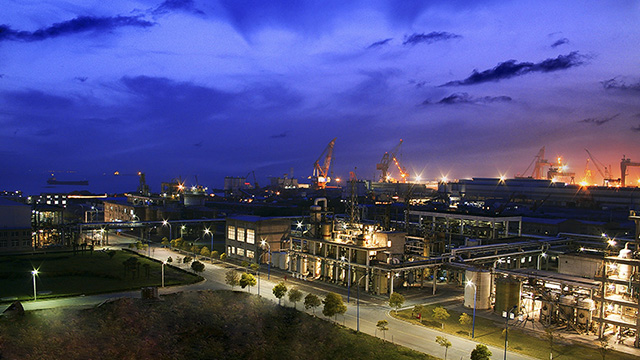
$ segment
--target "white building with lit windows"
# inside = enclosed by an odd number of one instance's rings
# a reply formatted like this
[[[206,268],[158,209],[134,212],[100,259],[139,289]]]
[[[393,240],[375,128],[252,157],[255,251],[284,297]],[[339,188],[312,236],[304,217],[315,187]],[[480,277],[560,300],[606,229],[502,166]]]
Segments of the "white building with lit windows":
[[[226,253],[229,258],[247,261],[251,263],[263,263],[265,264],[269,262],[269,249],[271,252],[271,259],[273,264],[274,254],[279,254],[284,250],[283,241],[288,239],[291,225],[291,218],[281,217],[263,217],[246,215],[227,217],[226,222],[226,238],[225,236]]]

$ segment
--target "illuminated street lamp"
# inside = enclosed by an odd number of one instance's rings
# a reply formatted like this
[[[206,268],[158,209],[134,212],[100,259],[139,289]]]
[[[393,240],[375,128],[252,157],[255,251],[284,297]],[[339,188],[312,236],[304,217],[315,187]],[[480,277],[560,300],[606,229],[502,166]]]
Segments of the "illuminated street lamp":
[[[348,261],[348,289],[347,302],[349,302],[350,296],[351,275],[351,269],[350,256],[349,257],[348,259],[343,256],[342,255],[341,259],[344,263],[347,259]],[[350,255],[350,251],[349,250],[349,255]]]
[[[213,263],[213,256],[212,258],[211,254],[213,251],[213,232],[210,231],[209,228],[205,228],[204,233],[206,234],[204,235],[210,234],[211,236],[211,240],[210,257],[210,258]]]
[[[361,280],[367,275],[365,274],[360,277],[357,282],[357,332],[359,332],[359,301],[360,285],[359,285]]]
[[[473,340],[474,336],[475,325],[476,311],[477,289],[476,285],[470,280],[468,280],[467,283],[468,286],[473,286],[474,290],[474,301],[473,310],[472,329],[472,333],[471,335]]]
[[[268,279],[270,279],[270,268],[272,259],[271,250],[269,243],[264,239],[261,240],[261,245],[263,246],[267,246],[268,250],[269,257],[268,264]]]
[[[168,226],[169,228],[169,241],[173,240],[172,239],[172,229],[171,225],[167,220],[163,220],[163,226]]]
[[[167,263],[167,261],[163,261],[162,264],[162,280],[161,285],[163,289],[165,286],[165,266]]]
[[[38,270],[35,269],[31,271],[32,276],[33,280],[33,291],[34,301],[36,301],[37,292],[36,289],[36,277],[38,274]]]

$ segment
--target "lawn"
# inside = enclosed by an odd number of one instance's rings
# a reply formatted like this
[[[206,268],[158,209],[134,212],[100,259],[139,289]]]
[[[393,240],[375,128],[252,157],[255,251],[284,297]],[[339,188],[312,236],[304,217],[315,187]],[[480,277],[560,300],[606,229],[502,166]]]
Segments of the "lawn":
[[[263,298],[241,291],[201,291],[171,294],[156,300],[123,298],[89,309],[62,308],[27,312],[24,316],[0,317],[0,354],[9,359],[155,359],[189,360],[200,359],[296,359],[433,360],[437,358],[331,323],[288,307],[279,306]]]
[[[540,359],[549,359],[549,341],[535,335],[529,331],[524,331],[515,327],[509,327],[509,350],[519,352]],[[475,340],[482,343],[502,348],[504,347],[504,322],[497,322],[476,316],[475,329]],[[554,343],[553,360],[564,360],[603,359],[598,349],[583,346],[560,339],[555,341],[561,344]],[[417,324],[442,330],[442,323],[433,318],[433,309],[439,305],[425,305],[422,314],[422,319],[418,320],[415,314],[412,314],[412,309],[398,311],[397,316],[393,310],[390,315],[403,320]],[[463,325],[459,323],[460,311],[447,310],[450,316],[444,323],[444,332],[458,336],[470,338],[471,325]],[[637,359],[633,356],[618,352],[608,351],[606,358],[625,360]],[[472,316],[472,311],[468,311],[468,315]]]
[[[161,286],[161,263],[126,251],[115,251],[112,258],[103,251],[83,252],[78,251],[43,254],[37,254],[6,256],[0,257],[0,299],[8,299],[28,300],[33,298],[33,285],[31,271],[37,268],[36,286],[39,298],[45,298],[86,294],[107,293],[135,289],[148,286]],[[199,281],[201,277],[165,265],[165,286],[192,283]],[[132,257],[137,259],[139,263],[139,272],[136,276],[131,272],[125,272],[124,261]]]

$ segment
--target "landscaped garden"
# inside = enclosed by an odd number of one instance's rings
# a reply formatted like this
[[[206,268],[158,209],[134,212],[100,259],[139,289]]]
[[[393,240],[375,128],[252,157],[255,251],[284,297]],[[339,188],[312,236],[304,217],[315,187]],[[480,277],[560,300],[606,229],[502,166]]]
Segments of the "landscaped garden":
[[[510,326],[508,333],[508,344],[509,350],[519,352],[540,359],[549,359],[550,349],[553,348],[553,360],[573,359],[577,360],[588,359],[603,359],[602,348],[587,347],[579,344],[572,343],[563,337],[562,332],[554,329],[543,333],[524,330],[516,326]],[[471,338],[472,326],[472,311],[465,312],[466,316],[461,320],[462,312],[446,309],[439,305],[426,305],[421,307],[402,310],[396,313],[392,310],[391,315],[395,317],[412,323],[434,328],[441,330],[447,333],[463,337]],[[476,316],[475,323],[474,339],[478,342],[503,348],[505,340],[504,335],[505,325],[503,321],[498,322],[488,319]],[[637,358],[632,355],[605,349],[605,359],[633,360]],[[597,341],[593,346],[598,346]]]
[[[4,256],[0,257],[0,300],[4,301],[33,299],[33,270],[37,270],[36,285],[38,299],[73,295],[105,293],[136,289],[149,286],[160,286],[162,281],[162,263],[138,255],[132,252],[115,250],[103,251],[76,251],[36,254]],[[165,286],[193,283],[202,280],[199,276],[165,265]]]

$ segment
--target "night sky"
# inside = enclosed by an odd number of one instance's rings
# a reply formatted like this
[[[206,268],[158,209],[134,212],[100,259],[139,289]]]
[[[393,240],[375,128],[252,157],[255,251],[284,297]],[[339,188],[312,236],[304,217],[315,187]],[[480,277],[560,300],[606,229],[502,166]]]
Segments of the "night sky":
[[[543,145],[550,159],[561,154],[578,177],[583,175],[588,149],[605,165],[611,164],[617,178],[622,154],[640,162],[640,2],[619,0],[587,1],[396,1],[241,1],[237,0],[97,1],[38,1],[4,0],[0,20],[0,190],[42,191],[51,170],[61,179],[90,179],[93,191],[120,191],[136,189],[136,171],[144,171],[153,191],[159,191],[159,183],[178,177],[210,187],[221,187],[225,176],[244,176],[253,171],[263,185],[269,176],[282,176],[293,168],[295,177],[306,178],[329,141],[335,137],[333,175],[345,177],[355,168],[359,179],[374,179],[376,163],[403,138],[400,159],[412,176],[457,178],[511,176],[523,172]],[[116,170],[125,175],[117,179],[111,174]]]

